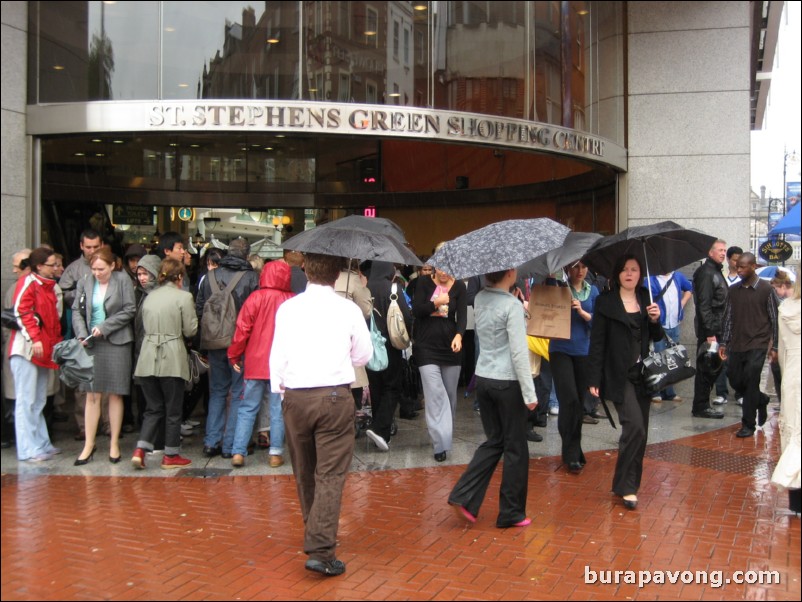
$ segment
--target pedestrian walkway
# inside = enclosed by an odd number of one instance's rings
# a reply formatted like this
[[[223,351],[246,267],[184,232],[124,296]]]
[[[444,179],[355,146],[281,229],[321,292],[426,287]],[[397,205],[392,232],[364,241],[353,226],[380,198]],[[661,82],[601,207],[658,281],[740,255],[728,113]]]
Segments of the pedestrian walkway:
[[[8,450],[3,450],[2,499],[2,600],[147,599],[258,599],[279,600],[486,599],[490,600],[647,599],[800,599],[800,519],[787,510],[787,497],[768,483],[778,452],[777,415],[752,439],[735,438],[735,404],[724,421],[691,419],[687,401],[676,409],[655,406],[638,511],[627,511],[609,491],[617,453],[610,445],[587,453],[588,465],[579,476],[563,469],[557,455],[539,455],[536,442],[531,444],[528,510],[534,524],[524,529],[495,529],[500,474],[496,475],[475,526],[456,519],[445,500],[467,462],[469,442],[444,465],[434,463],[427,441],[422,444],[416,467],[395,467],[408,463],[423,417],[401,427],[389,454],[378,452],[362,439],[358,440],[353,472],[348,476],[340,525],[338,555],[347,565],[346,575],[328,579],[304,570],[303,527],[290,470],[270,471],[262,454],[251,457],[249,471],[230,472],[222,459],[176,473],[158,470],[158,455],[140,472],[96,458],[91,473],[71,467],[72,457],[31,467],[17,465]],[[603,424],[586,426],[587,437],[615,441],[618,432]],[[460,404],[460,426],[475,425],[469,439],[480,439],[469,400]],[[690,435],[664,439],[656,435],[670,421]],[[552,420],[545,437],[560,442]],[[667,583],[637,585],[647,577]],[[750,583],[739,583],[741,572]]]

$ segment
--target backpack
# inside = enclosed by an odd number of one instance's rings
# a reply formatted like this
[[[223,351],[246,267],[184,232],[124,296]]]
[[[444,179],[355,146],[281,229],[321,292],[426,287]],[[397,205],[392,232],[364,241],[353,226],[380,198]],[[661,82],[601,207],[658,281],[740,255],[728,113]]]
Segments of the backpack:
[[[403,314],[397,302],[398,297],[397,292],[397,285],[394,281],[391,288],[390,303],[387,312],[387,323],[388,335],[391,345],[396,349],[403,350],[410,346],[411,340],[405,324]]]
[[[225,288],[221,290],[213,270],[208,273],[212,294],[205,303],[201,323],[201,348],[209,350],[225,349],[229,347],[236,328],[237,310],[235,302],[231,293],[238,282],[244,276],[245,272],[237,272]]]

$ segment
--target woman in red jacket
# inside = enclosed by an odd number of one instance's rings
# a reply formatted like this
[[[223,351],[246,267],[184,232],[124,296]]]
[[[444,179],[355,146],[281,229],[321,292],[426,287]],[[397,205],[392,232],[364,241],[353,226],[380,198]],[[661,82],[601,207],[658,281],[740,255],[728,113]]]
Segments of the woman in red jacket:
[[[281,259],[265,264],[260,276],[260,287],[247,298],[238,316],[236,330],[228,351],[229,361],[237,372],[242,370],[244,355],[244,392],[238,411],[232,449],[232,467],[244,467],[247,448],[252,434],[254,422],[261,406],[263,411],[269,410],[271,438],[269,451],[271,468],[283,465],[284,424],[282,415],[280,394],[271,393],[270,384],[269,360],[275,329],[275,315],[281,303],[292,296],[290,266]]]
[[[29,259],[32,272],[17,282],[14,298],[14,311],[21,329],[12,331],[9,347],[10,365],[14,377],[16,398],[15,411],[15,423],[17,456],[20,461],[38,462],[47,460],[61,451],[51,443],[43,413],[46,401],[48,371],[59,368],[51,359],[52,347],[61,340],[61,329],[56,300],[54,275],[57,263],[52,248],[40,247],[32,252]]]

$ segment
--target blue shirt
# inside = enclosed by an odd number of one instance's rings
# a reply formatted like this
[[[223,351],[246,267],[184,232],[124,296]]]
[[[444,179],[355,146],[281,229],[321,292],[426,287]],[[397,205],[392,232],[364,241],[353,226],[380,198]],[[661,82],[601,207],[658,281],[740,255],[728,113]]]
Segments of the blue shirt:
[[[676,325],[672,325],[672,327],[678,326],[684,316],[684,309],[681,302],[683,296],[686,291],[693,292],[693,287],[691,283],[681,272],[675,271],[673,274],[673,282],[671,286],[676,286],[677,290],[676,302],[678,306],[677,311],[678,320]],[[648,279],[648,283],[644,283],[651,291],[656,303],[657,303],[661,313],[661,324],[666,327],[666,320],[668,313],[665,303],[665,298],[662,296],[658,297],[664,285],[660,283],[657,276],[652,276]]]
[[[551,339],[549,345],[549,353],[562,353],[573,356],[587,356],[589,352],[590,337],[592,321],[586,321],[579,314],[579,312],[571,309],[571,339]],[[600,294],[596,286],[591,285],[589,294],[586,300],[580,302],[582,309],[592,315],[594,311],[596,299]],[[573,296],[575,291],[573,287],[569,287]]]

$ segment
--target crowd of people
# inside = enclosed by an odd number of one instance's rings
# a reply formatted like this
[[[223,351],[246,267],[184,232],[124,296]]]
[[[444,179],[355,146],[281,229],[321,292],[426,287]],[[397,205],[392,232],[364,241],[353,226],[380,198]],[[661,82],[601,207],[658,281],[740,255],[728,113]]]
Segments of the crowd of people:
[[[444,462],[452,448],[460,378],[470,381],[463,355],[470,314],[477,353],[470,388],[476,390],[476,406],[486,437],[447,500],[460,518],[475,523],[494,471],[504,458],[497,527],[525,527],[529,444],[543,439],[534,429],[556,414],[565,469],[579,476],[588,462],[582,450],[582,427],[608,419],[598,411],[600,401],[612,404],[622,429],[612,490],[627,509],[637,508],[652,402],[682,401],[670,385],[655,394],[644,387],[641,365],[650,352],[678,340],[686,307],[693,299],[698,356],[691,413],[695,418],[720,419],[724,415],[713,406],[727,403],[729,383],[744,411],[738,438],[752,437],[767,421],[768,396],[760,390],[761,372],[768,356],[782,401],[783,449],[797,450],[794,477],[776,480],[791,490],[799,491],[799,283],[781,271],[770,283],[758,277],[756,256],[717,239],[691,281],[678,271],[649,278],[638,256],[620,256],[608,281],[597,279],[577,260],[544,281],[570,291],[570,336],[538,342],[527,336],[525,316],[539,281],[508,269],[465,282],[427,264],[410,275],[396,265],[285,251],[285,258],[264,263],[241,237],[231,241],[226,253],[212,246],[194,262],[178,233],[166,232],[150,254],[142,245],[131,244],[119,260],[97,232],[88,228],[80,236],[81,256],[64,269],[63,258],[48,246],[17,252],[12,259],[17,282],[3,300],[18,321],[5,342],[3,446],[11,443],[11,414],[18,460],[41,463],[62,452],[51,443],[49,423],[64,411],[66,397],[74,398],[77,437],[85,443],[74,464],[79,467],[95,460],[99,431],[109,435],[108,462],[121,461],[120,433],[140,428],[131,466],[145,470],[151,451],[164,450],[160,468],[168,470],[192,465],[181,451],[181,438],[204,426],[203,456],[229,458],[234,468],[242,467],[257,446],[269,450],[269,467],[284,465],[285,445],[291,460],[306,530],[307,569],[332,577],[346,571],[335,552],[340,502],[354,447],[355,413],[369,400],[372,417],[365,434],[380,451],[390,452],[396,417],[415,419],[420,399],[406,394],[403,381],[411,369],[419,374],[425,419],[435,461]],[[70,391],[56,379],[52,350],[62,339],[76,338],[94,362],[94,379]],[[413,342],[411,352],[392,346],[387,317],[391,303],[397,303]],[[368,326],[372,319],[386,340],[387,366],[381,370],[365,369],[374,349]],[[199,400],[205,399],[205,423],[194,419]]]

